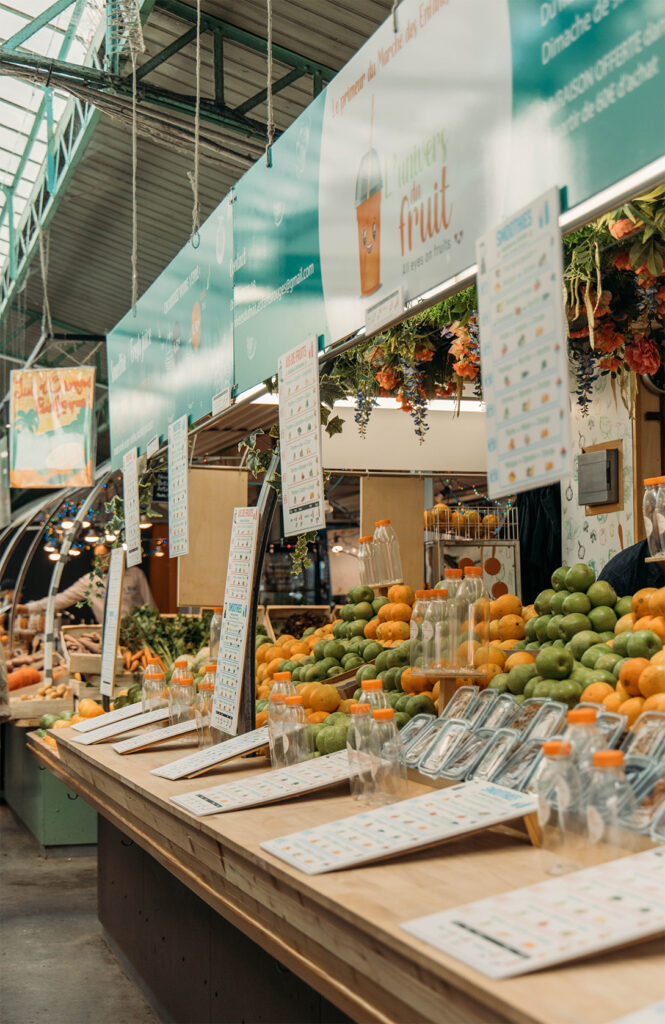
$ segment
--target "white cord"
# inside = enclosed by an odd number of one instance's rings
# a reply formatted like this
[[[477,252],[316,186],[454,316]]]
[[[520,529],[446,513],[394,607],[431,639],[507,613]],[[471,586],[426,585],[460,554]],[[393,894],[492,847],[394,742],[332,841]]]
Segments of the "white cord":
[[[131,256],[132,278],[132,314],[136,317],[136,305],[138,298],[138,229],[137,206],[137,188],[136,184],[137,174],[137,93],[136,70],[136,54],[133,48],[131,52],[132,70],[132,247]]]
[[[273,107],[272,79],[273,75],[272,38],[272,0],[266,0],[267,24],[267,83],[266,87],[267,95],[267,131],[266,164],[269,168],[272,164],[271,149],[274,142],[275,129]]]
[[[201,9],[201,2],[197,0],[196,37],[196,93],[194,139],[194,172],[187,172],[193,193],[192,228],[192,241],[197,236],[200,224],[199,174],[199,146],[200,124],[200,78],[201,66],[200,43]]]

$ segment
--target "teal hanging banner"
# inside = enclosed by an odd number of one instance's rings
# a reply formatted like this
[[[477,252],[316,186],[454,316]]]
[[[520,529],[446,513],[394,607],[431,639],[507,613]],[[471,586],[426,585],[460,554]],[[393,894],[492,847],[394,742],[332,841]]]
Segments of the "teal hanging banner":
[[[136,317],[129,312],[107,337],[112,466],[118,469],[127,450],[136,446],[142,453],[155,434],[165,439],[170,423],[185,414],[192,423],[211,411],[213,395],[233,384],[233,238],[231,197],[227,197],[201,227],[197,248],[189,242],[136,304]]]

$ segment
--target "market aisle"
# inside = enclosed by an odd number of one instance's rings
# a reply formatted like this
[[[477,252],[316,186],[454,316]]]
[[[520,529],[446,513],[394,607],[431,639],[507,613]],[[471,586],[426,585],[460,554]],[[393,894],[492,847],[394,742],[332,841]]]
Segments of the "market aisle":
[[[97,885],[97,856],[41,858],[29,834],[14,818],[6,805],[0,805],[0,1016],[4,1024],[85,1024],[93,1020],[98,1024],[155,1024],[157,1018],[141,993],[126,975],[102,939],[96,915]]]

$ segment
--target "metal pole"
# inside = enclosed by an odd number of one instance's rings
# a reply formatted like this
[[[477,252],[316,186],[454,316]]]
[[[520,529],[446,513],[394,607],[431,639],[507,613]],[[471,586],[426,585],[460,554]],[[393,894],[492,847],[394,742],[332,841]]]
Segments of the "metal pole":
[[[51,684],[53,679],[53,658],[54,636],[55,601],[60,585],[62,574],[72,543],[76,539],[82,523],[100,492],[111,475],[110,471],[101,477],[97,484],[93,487],[77,513],[72,528],[66,532],[60,552],[60,559],[55,564],[49,588],[44,631],[45,636],[44,649],[44,677],[46,683]]]

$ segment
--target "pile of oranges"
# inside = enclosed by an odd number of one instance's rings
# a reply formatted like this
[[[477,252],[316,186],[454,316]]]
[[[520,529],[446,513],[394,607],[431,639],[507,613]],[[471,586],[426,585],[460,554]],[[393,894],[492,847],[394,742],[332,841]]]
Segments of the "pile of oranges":
[[[375,639],[387,647],[397,646],[410,637],[410,621],[415,600],[415,593],[409,586],[401,584],[390,586],[387,603],[380,607],[376,617],[370,620],[364,630],[364,634],[367,639]]]
[[[319,724],[323,722],[334,712],[349,714],[351,706],[355,703],[353,698],[343,699],[335,686],[330,684],[314,682],[297,684],[296,691],[302,697],[307,719],[310,724]],[[256,727],[258,728],[267,723],[269,713],[267,709],[256,714]]]
[[[310,635],[302,639],[298,639],[288,634],[280,636],[279,641],[273,644],[264,643],[257,648],[255,669],[256,693],[257,699],[266,699],[270,696],[275,672],[279,671],[279,665],[286,660],[298,662],[312,653],[314,647],[319,640],[332,638],[333,623],[329,623],[317,629]]]

